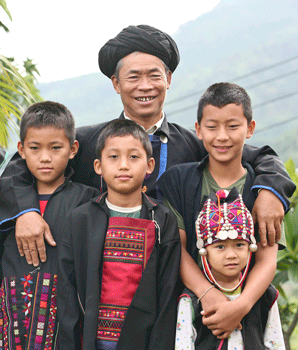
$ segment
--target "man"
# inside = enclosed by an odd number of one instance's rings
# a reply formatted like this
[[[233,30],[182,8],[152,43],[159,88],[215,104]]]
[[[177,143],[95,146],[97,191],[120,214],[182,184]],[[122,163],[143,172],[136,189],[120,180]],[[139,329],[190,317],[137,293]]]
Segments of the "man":
[[[103,73],[111,79],[114,89],[121,97],[124,110],[119,118],[130,118],[145,128],[151,139],[156,166],[151,176],[145,180],[143,189],[149,196],[158,197],[155,185],[156,181],[165,170],[175,164],[197,161],[201,159],[206,153],[202,144],[197,138],[195,134],[178,125],[167,122],[163,109],[166,92],[170,87],[172,74],[175,70],[179,62],[179,53],[175,42],[170,36],[155,28],[145,25],[127,27],[102,47],[99,53],[99,66]],[[0,181],[1,190],[0,207],[0,223],[5,226],[6,222],[16,217],[16,237],[19,249],[21,255],[25,255],[28,262],[38,266],[40,256],[41,262],[46,260],[44,237],[50,245],[55,245],[48,226],[40,216],[37,198],[31,195],[31,188],[35,186],[29,178],[23,163],[15,155]],[[288,208],[289,199],[295,188],[279,158],[269,147],[257,148],[247,146],[244,150],[244,159],[251,163],[258,175],[253,187],[257,194],[260,189],[253,211],[254,218],[258,221],[263,244],[267,244],[267,236],[270,245],[280,238],[280,225],[285,212]],[[76,172],[72,180],[101,188],[102,182],[100,177],[93,172],[93,163],[95,158],[95,144],[104,124],[78,128],[77,133],[77,138],[80,144],[80,149],[72,165]]]

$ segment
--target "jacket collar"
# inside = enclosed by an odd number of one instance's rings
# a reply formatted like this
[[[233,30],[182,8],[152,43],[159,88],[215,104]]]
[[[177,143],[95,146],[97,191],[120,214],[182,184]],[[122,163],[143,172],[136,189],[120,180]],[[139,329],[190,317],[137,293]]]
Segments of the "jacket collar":
[[[166,116],[166,114],[164,114],[164,119],[161,126],[155,131],[154,135],[155,135],[159,136],[164,134],[165,135],[169,138],[170,134],[169,128]],[[120,119],[125,119],[123,110],[119,118]]]
[[[147,213],[153,211],[157,205],[151,198],[147,197],[145,193],[142,193],[142,202],[141,217],[145,219],[146,218],[150,219],[149,218]],[[99,196],[91,199],[91,203],[92,202],[100,206],[106,213],[109,217],[109,209],[106,204],[106,202],[105,200],[108,194],[108,192],[105,192]]]
[[[155,208],[157,205],[153,200],[146,195],[147,194],[142,193],[142,206],[146,206],[149,211]],[[107,206],[105,202],[105,198],[107,197],[108,192],[105,192],[99,196],[91,199],[91,201],[102,207],[103,209],[108,210]]]

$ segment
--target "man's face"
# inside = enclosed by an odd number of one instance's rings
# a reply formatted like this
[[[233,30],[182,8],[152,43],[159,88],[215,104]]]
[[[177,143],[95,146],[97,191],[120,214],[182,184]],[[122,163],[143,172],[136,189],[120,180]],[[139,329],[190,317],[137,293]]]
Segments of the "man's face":
[[[171,77],[171,72],[166,73],[164,64],[160,59],[155,56],[144,53],[135,52],[123,58],[123,63],[120,69],[118,79],[114,76],[111,78],[116,92],[121,95],[122,102],[124,107],[124,111],[127,116],[138,123],[140,123],[145,119],[150,118],[155,124],[162,116],[163,105],[166,95],[166,90],[170,87]]]

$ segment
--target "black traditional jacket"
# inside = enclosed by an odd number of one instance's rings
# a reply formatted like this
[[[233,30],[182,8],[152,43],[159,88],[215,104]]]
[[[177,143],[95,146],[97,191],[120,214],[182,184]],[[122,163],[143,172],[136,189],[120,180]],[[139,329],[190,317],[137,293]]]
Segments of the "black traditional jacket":
[[[196,262],[197,261],[198,251],[196,244],[197,238],[196,239],[195,222],[207,197],[201,200],[203,170],[206,166],[208,161],[208,157],[205,157],[203,161],[196,163],[182,164],[174,166],[163,174],[157,183],[157,186],[164,196],[169,202],[180,214],[183,218],[187,237],[187,250]],[[251,190],[255,177],[254,171],[247,163],[243,163],[243,165],[247,170],[247,174],[243,192],[243,200],[247,208],[251,211],[256,197]]]
[[[32,191],[32,184],[28,178],[27,170],[17,153],[9,163],[4,173],[0,179],[0,225],[4,222],[20,215],[29,210],[38,210],[38,202],[36,192]],[[253,167],[256,174],[256,178],[253,184],[253,189],[262,188],[268,189],[274,192],[282,202],[286,212],[289,207],[289,199],[295,190],[295,186],[287,173],[283,164],[274,151],[268,145],[260,148],[252,146],[244,145],[243,159]],[[166,150],[166,170],[176,164],[195,162],[200,161],[206,154],[202,141],[198,139],[194,132],[188,130],[174,123],[169,123],[165,117],[161,127],[155,132],[155,136],[161,136],[168,141],[163,145]],[[97,125],[82,127],[77,129],[77,138],[80,144],[79,152],[71,164],[76,173],[73,177],[73,181],[81,183],[98,188],[102,188],[100,176],[95,173],[93,167],[93,163],[96,156],[95,152],[97,139],[106,123]],[[161,142],[153,142],[153,149],[156,165],[153,173],[144,183],[147,189],[146,194],[157,199],[156,186],[156,181],[160,174],[161,148]],[[125,118],[122,112],[120,118]]]
[[[50,227],[54,239],[57,244],[56,248],[46,244],[47,260],[36,268],[28,264],[25,257],[20,256],[16,243],[14,227],[1,232],[0,242],[2,283],[0,290],[0,331],[0,336],[3,342],[3,349],[55,349],[57,334],[56,296],[57,292],[58,250],[62,238],[61,234],[66,218],[74,208],[85,203],[100,193],[97,189],[80,184],[74,183],[70,181],[71,172],[63,185],[56,189],[49,199],[44,212],[44,218]]]
[[[102,259],[106,233],[108,227],[109,213],[105,203],[105,194],[80,207],[73,211],[67,221],[59,254],[58,293],[58,316],[60,324],[59,335],[59,350],[80,349],[80,325],[83,324],[83,350],[94,350],[95,346],[101,287]],[[141,219],[152,220],[152,214],[160,229],[160,243],[157,238],[138,287],[126,315],[117,348],[123,350],[133,350],[138,349],[147,350],[165,349],[172,350],[174,346],[177,305],[176,285],[179,271],[181,249],[178,229],[175,218],[170,210],[151,201],[147,196],[143,194],[143,203],[141,211]]]

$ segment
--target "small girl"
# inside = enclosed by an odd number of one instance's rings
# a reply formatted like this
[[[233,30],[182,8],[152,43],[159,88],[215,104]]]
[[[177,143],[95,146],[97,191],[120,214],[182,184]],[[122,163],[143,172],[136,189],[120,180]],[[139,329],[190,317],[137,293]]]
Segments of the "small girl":
[[[179,300],[175,347],[175,350],[255,350],[267,349],[284,350],[285,348],[277,303],[278,291],[271,285],[250,311],[242,320],[242,330],[235,329],[227,339],[219,339],[202,323],[201,306],[200,299],[206,294],[209,289],[216,287],[225,293],[230,300],[234,300],[240,295],[242,287],[248,272],[252,255],[257,249],[256,240],[254,236],[254,227],[251,214],[243,203],[242,197],[234,187],[230,192],[225,190],[218,191],[216,194],[212,193],[206,202],[196,221],[197,246],[200,254],[204,273],[212,285],[199,299],[189,289],[185,289]]]

